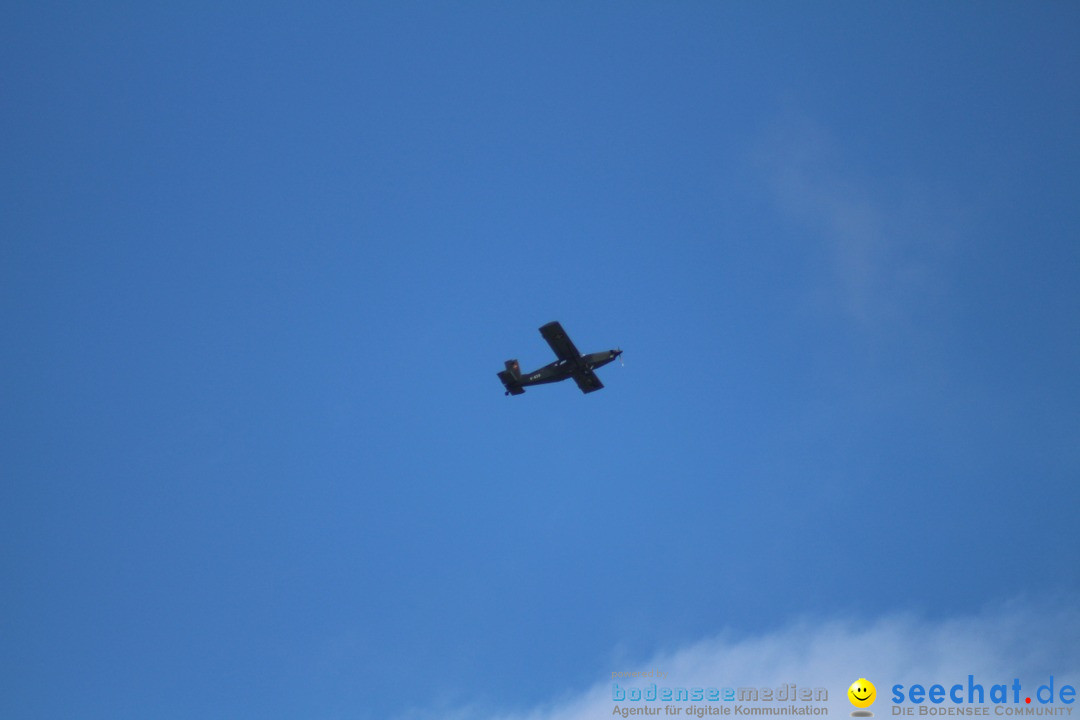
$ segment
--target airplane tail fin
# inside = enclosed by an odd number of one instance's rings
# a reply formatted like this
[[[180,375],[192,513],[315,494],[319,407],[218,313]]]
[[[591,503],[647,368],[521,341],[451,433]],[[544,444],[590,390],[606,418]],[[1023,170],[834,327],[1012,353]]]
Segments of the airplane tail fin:
[[[517,359],[505,361],[506,370],[502,371],[497,374],[506,389],[506,394],[511,395],[519,395],[525,392],[523,387],[519,383],[521,377],[520,368]]]

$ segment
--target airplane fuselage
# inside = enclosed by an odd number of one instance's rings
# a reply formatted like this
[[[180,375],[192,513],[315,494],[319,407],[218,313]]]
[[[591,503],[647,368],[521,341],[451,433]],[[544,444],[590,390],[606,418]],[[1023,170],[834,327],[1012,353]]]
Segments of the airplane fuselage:
[[[603,366],[613,361],[621,354],[621,350],[609,350],[581,356],[579,362],[575,362],[561,359],[540,368],[530,373],[522,373],[519,384],[523,386],[529,386],[562,381],[572,377],[574,373],[586,370],[590,371]]]

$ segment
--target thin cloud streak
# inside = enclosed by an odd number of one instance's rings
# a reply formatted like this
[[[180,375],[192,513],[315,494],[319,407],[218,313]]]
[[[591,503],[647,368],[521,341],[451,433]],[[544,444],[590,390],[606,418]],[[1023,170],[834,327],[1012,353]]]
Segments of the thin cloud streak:
[[[926,299],[942,296],[949,256],[965,213],[937,188],[931,188],[923,178],[876,178],[859,169],[831,134],[809,121],[786,118],[776,125],[757,149],[756,162],[779,210],[802,228],[808,242],[821,244],[825,270],[816,284],[822,304],[834,306],[863,328],[904,323]]]

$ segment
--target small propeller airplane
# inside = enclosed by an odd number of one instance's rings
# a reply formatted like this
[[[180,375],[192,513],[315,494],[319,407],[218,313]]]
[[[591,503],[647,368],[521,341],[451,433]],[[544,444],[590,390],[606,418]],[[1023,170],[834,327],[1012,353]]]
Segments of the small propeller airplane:
[[[611,362],[622,354],[621,349],[617,349],[582,355],[569,338],[557,320],[546,324],[538,329],[559,359],[531,373],[523,375],[517,359],[507,360],[505,364],[506,370],[496,373],[506,388],[505,395],[519,395],[525,392],[525,387],[562,381],[572,377],[583,393],[589,393],[603,388],[603,385],[593,370]]]

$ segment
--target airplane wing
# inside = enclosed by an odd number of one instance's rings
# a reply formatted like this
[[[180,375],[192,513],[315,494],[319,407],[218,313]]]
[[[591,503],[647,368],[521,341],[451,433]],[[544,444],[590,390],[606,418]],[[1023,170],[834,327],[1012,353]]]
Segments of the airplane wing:
[[[574,373],[572,377],[583,393],[589,393],[603,388],[604,386],[596,374],[592,370],[587,370],[582,372]]]
[[[542,326],[539,330],[554,352],[560,359],[569,361],[578,359],[581,355],[567,335],[558,321],[554,321]]]

